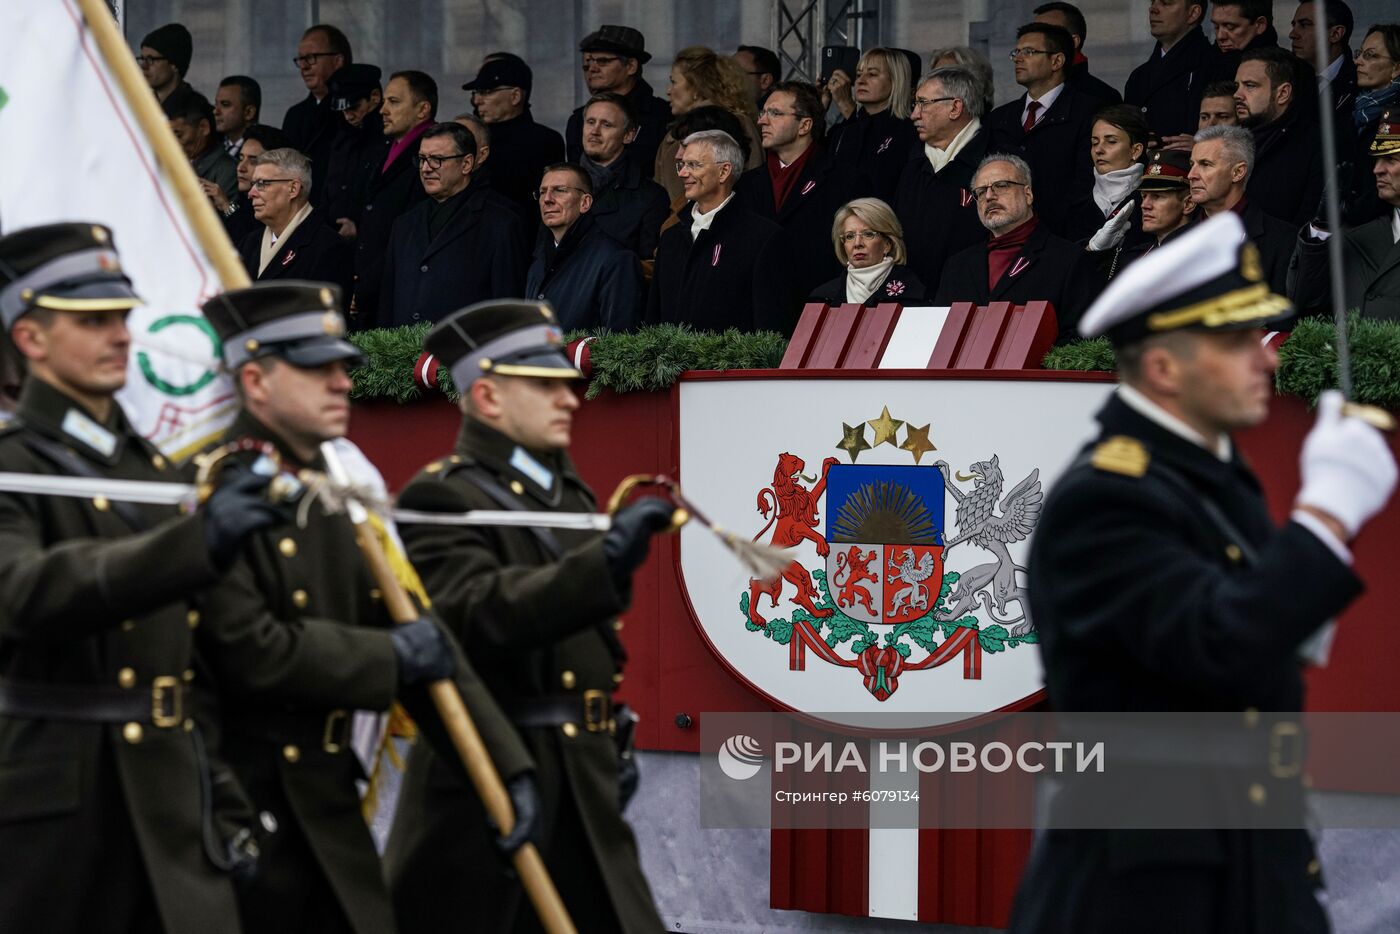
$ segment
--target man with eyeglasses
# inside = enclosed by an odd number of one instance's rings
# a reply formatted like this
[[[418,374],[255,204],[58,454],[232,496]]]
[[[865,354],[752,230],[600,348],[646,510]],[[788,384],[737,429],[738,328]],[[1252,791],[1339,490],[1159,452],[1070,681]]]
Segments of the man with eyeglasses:
[[[793,259],[784,228],[748,209],[736,197],[733,190],[743,170],[744,156],[736,140],[723,130],[704,130],[685,137],[675,166],[689,204],[678,213],[678,222],[662,233],[648,299],[646,323],[686,324],[698,330],[719,332],[732,327],[744,332],[767,330],[790,334],[795,326],[803,296],[797,296],[790,279]]]
[[[935,69],[917,88],[912,118],[922,145],[906,165],[899,180],[894,207],[902,226],[909,255],[908,262],[930,289],[937,287],[947,256],[987,239],[986,229],[981,224],[971,192],[973,175],[988,151],[990,134],[981,121],[984,105],[982,84],[974,73],[959,65]]]
[[[1027,89],[1025,95],[992,111],[987,120],[992,150],[1020,153],[1038,178],[1037,216],[1057,235],[1066,229],[1072,203],[1091,194],[1094,174],[1090,152],[1091,127],[1100,102],[1066,83],[1066,75],[1074,54],[1073,38],[1062,27],[1036,22],[1017,29],[1017,44],[1011,53],[1017,83]]]
[[[142,39],[137,61],[146,80],[160,102],[164,103],[176,90],[190,87],[184,79],[189,68],[192,56],[192,38],[187,28],[179,23],[170,23],[157,28]]]
[[[652,86],[642,77],[642,67],[653,57],[645,50],[644,35],[631,26],[605,25],[585,37],[579,45],[584,81],[590,96],[611,91],[626,98],[634,114],[638,130],[636,136],[627,144],[629,151],[635,151],[637,164],[645,179],[653,176],[655,155],[671,120],[670,103],[655,95]],[[584,105],[571,114],[566,127],[565,137],[567,161],[577,163],[584,150]]]
[[[510,202],[494,189],[473,183],[476,149],[473,134],[458,122],[437,123],[422,134],[416,158],[419,178],[427,198],[396,220],[387,249],[379,305],[379,326],[391,327],[439,320],[462,304],[521,294],[529,250],[523,224]]]
[[[254,164],[257,158],[269,151],[287,147],[286,137],[278,128],[260,124],[253,124],[245,129],[237,162],[236,174],[238,193],[232,198],[227,198],[219,187],[211,182],[201,180],[201,185],[217,211],[231,242],[237,248],[249,234],[255,230],[261,232],[262,224],[254,215],[250,198],[252,186]]]
[[[1032,301],[1048,301],[1056,312],[1059,342],[1072,339],[1080,316],[1102,290],[1104,279],[1093,258],[1078,245],[1055,235],[1040,221],[1033,207],[1038,201],[1031,168],[1017,155],[996,152],[983,159],[973,179],[972,192],[981,221],[991,236],[984,244],[975,245],[948,258],[932,304],[941,307],[967,301],[979,306],[1005,301],[1020,306]]]
[[[294,148],[311,158],[316,186],[312,193],[313,203],[320,205],[325,202],[320,183],[326,178],[331,146],[341,122],[329,103],[328,84],[330,78],[338,69],[353,62],[353,55],[348,38],[335,26],[323,23],[311,26],[302,34],[293,62],[308,92],[307,97],[292,106],[285,115],[282,127]]]
[[[643,173],[655,160],[634,158],[630,150],[641,129],[628,97],[606,90],[595,95],[583,108],[583,151],[576,160],[590,178],[595,203],[590,213],[601,229],[641,258],[648,272],[658,244],[661,226],[671,212],[666,190]]]
[[[533,80],[532,71],[520,57],[507,53],[494,53],[482,67],[475,78],[461,87],[470,92],[473,108],[484,123],[491,127],[493,155],[491,184],[499,193],[520,206],[526,221],[526,235],[533,238],[538,225],[538,214],[533,203],[532,195],[546,166],[563,160],[565,150],[563,139],[555,130],[535,122],[529,104]]]
[[[575,164],[558,163],[547,168],[536,193],[542,226],[548,235],[540,235],[526,279],[525,294],[533,299],[551,303],[563,331],[604,328],[614,332],[632,331],[639,322],[647,294],[638,257],[596,224],[591,212],[595,205],[589,173]]]
[[[790,275],[799,296],[808,296],[819,286],[844,272],[830,246],[830,224],[838,208],[852,200],[874,194],[870,177],[853,166],[835,164],[824,144],[826,129],[823,109],[817,88],[803,82],[791,81],[773,85],[757,120],[761,143],[766,155],[766,168],[745,173],[734,189],[739,202],[749,210],[780,225],[786,233],[795,263]]]

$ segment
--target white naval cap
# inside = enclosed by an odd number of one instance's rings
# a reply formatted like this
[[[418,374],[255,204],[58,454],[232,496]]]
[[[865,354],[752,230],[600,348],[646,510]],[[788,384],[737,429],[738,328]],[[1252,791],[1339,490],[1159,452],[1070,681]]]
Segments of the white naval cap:
[[[1169,244],[1152,251],[1120,272],[1079,320],[1079,331],[1085,337],[1107,336],[1116,345],[1129,344],[1151,335],[1177,330],[1231,330],[1260,327],[1290,315],[1293,306],[1283,297],[1272,293],[1265,278],[1257,247],[1249,240],[1239,216],[1229,211],[1194,225]]]

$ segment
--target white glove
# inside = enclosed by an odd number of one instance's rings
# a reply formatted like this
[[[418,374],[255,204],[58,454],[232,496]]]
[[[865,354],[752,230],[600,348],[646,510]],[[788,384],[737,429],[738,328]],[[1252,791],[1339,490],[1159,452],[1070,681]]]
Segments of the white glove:
[[[1104,225],[1093,235],[1088,244],[1088,250],[1095,252],[1104,251],[1115,248],[1122,242],[1128,229],[1130,219],[1136,206],[1135,202],[1130,201],[1120,210],[1106,221]]]
[[[1343,397],[1339,391],[1329,390],[1320,396],[1316,423],[1305,439],[1300,458],[1302,488],[1295,502],[1320,510],[1335,518],[1347,531],[1349,537],[1355,536],[1361,526],[1383,508],[1396,486],[1397,467],[1386,440],[1380,431],[1358,418],[1342,416]]]

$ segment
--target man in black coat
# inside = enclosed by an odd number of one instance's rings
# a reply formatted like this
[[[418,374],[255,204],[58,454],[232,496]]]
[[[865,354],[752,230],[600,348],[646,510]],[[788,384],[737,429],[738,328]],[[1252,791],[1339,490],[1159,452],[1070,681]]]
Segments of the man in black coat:
[[[656,153],[672,119],[669,102],[654,95],[652,87],[642,78],[642,66],[653,57],[645,51],[643,34],[629,26],[605,25],[580,42],[584,80],[590,95],[612,92],[625,97],[634,115],[638,132],[628,143],[628,149],[644,177],[651,178]],[[585,150],[583,122],[586,105],[572,112],[566,127],[565,137],[567,161],[577,162]]]
[[[319,206],[324,202],[319,188],[328,168],[332,143],[339,130],[341,121],[330,105],[328,81],[337,70],[353,62],[353,53],[348,39],[340,29],[328,24],[318,24],[307,28],[299,42],[294,62],[308,91],[307,97],[292,106],[285,115],[282,126],[293,147],[310,158],[313,166],[313,180],[316,187],[312,194],[313,203]]]
[[[474,111],[490,129],[492,154],[491,167],[491,185],[497,192],[519,205],[527,222],[526,234],[532,238],[538,225],[538,215],[532,202],[545,166],[563,161],[564,145],[562,137],[554,130],[535,122],[528,104],[533,81],[531,69],[518,57],[505,53],[496,53],[481,68],[476,77],[461,87],[470,93]]]
[[[351,281],[353,260],[350,248],[328,224],[323,214],[309,203],[311,166],[309,158],[291,149],[269,151],[255,160],[250,191],[251,210],[263,227],[247,234],[240,245],[240,254],[249,275],[253,280],[288,279],[328,282],[338,285],[342,294]]]
[[[583,149],[575,161],[590,175],[594,200],[590,214],[601,229],[649,264],[655,254],[661,227],[670,212],[669,200],[664,188],[644,175],[643,167],[630,143],[635,140],[640,130],[636,115],[628,99],[613,92],[600,92],[583,107]],[[647,158],[646,168],[651,168],[653,159]]]
[[[646,299],[645,284],[637,255],[607,234],[594,220],[590,209],[594,206],[589,175],[583,168],[565,162],[547,167],[540,185],[539,210],[542,224],[532,264],[527,272],[525,294],[536,300],[550,302],[564,331],[606,329],[616,332],[632,330],[639,323]]]
[[[1296,61],[1288,52],[1278,48],[1261,48],[1244,52],[1237,70],[1235,101],[1240,124],[1253,132],[1255,149],[1254,162],[1246,190],[1251,201],[1258,204],[1265,212],[1297,228],[1315,215],[1324,184],[1315,103],[1299,99],[1299,93],[1315,94],[1315,82],[1312,69]]]
[[[790,334],[796,324],[801,297],[796,295],[788,275],[792,258],[782,227],[744,208],[732,191],[745,161],[736,140],[721,130],[694,133],[684,139],[679,174],[691,203],[679,213],[678,223],[662,233],[648,300],[646,324],[681,323],[698,330],[719,332],[732,327],[746,332],[769,330]]]
[[[820,98],[813,86],[800,82],[782,82],[772,87],[757,121],[766,158],[765,165],[742,175],[735,188],[736,200],[749,211],[778,223],[784,229],[796,263],[790,275],[798,295],[807,296],[818,286],[844,271],[831,246],[831,230],[836,212],[850,200],[872,194],[870,179],[853,167],[837,166],[821,142],[824,128]]]
[[[1121,387],[1097,415],[1103,430],[1051,489],[1031,543],[1027,614],[1035,621],[1050,704],[1059,712],[1209,712],[1238,716],[1240,742],[1230,765],[1212,763],[1210,749],[1156,739],[1148,778],[1179,771],[1201,777],[1212,814],[1234,816],[1181,829],[1050,829],[1037,842],[1012,911],[1010,934],[1163,934],[1190,931],[1322,934],[1330,928],[1317,896],[1322,874],[1306,825],[1302,770],[1282,764],[1302,762],[1298,720],[1305,700],[1302,670],[1310,639],[1362,591],[1347,544],[1391,496],[1397,472],[1384,436],[1360,419],[1343,415],[1340,393],[1326,392],[1300,458],[1302,483],[1287,524],[1275,527],[1259,484],[1229,435],[1265,421],[1278,356],[1260,340],[1288,302],[1265,291],[1237,218],[1225,214],[1151,254],[1113,284],[1082,320],[1084,337],[1106,334],[1116,350]],[[1048,806],[1050,823],[1083,798],[1084,784],[1071,777]],[[1267,830],[1235,829],[1264,812]]]
[[[1151,131],[1166,145],[1188,146],[1197,127],[1201,93],[1208,82],[1214,51],[1201,28],[1205,13],[1205,0],[1158,0],[1148,7],[1149,31],[1157,41],[1147,61],[1135,68],[1129,77],[1124,90],[1124,101],[1141,109]]]
[[[1088,59],[1083,49],[1087,33],[1087,23],[1081,10],[1076,6],[1063,0],[1054,0],[1034,8],[1034,21],[1058,26],[1069,32],[1074,42],[1074,57],[1067,70],[1066,83],[1081,93],[1099,100],[1104,105],[1121,103],[1122,97],[1118,90],[1090,73]]]
[[[1243,127],[1215,126],[1199,131],[1192,152],[1191,168],[1188,177],[1192,200],[1197,203],[1199,220],[1232,211],[1240,216],[1247,235],[1257,248],[1267,282],[1277,294],[1286,294],[1287,271],[1296,235],[1295,227],[1268,214],[1247,195],[1246,187],[1250,178],[1254,160],[1253,137]]]
[[[979,121],[983,104],[981,84],[973,73],[957,65],[936,69],[917,89],[912,117],[922,144],[903,170],[893,206],[902,225],[910,264],[928,288],[936,290],[947,256],[985,240],[988,233],[978,217],[971,179],[988,151],[990,133]]]
[[[333,141],[325,180],[324,212],[344,239],[352,242],[357,236],[359,223],[372,182],[382,166],[384,154],[384,121],[380,112],[383,102],[380,68],[363,63],[346,66],[335,73],[329,81],[330,106],[341,115],[343,122]]]
[[[1093,118],[1102,102],[1077,91],[1065,83],[1066,71],[1073,57],[1073,42],[1067,30],[1040,22],[1019,27],[1014,62],[1017,83],[1028,89],[1025,95],[992,111],[987,120],[992,150],[1022,154],[1037,179],[1040,198],[1036,213],[1052,232],[1059,234],[1064,230],[1070,204],[1093,189],[1093,169],[1090,154],[1090,140]]]
[[[1258,48],[1277,48],[1279,43],[1277,33],[1273,25],[1273,0],[1231,0],[1212,4],[1210,19],[1215,35],[1214,52],[1210,60],[1208,81],[1233,80],[1242,56],[1245,52]]]
[[[992,238],[951,256],[945,266],[932,305],[943,307],[958,302],[971,302],[979,306],[1005,301],[1019,306],[1032,301],[1048,301],[1056,312],[1060,342],[1072,337],[1079,318],[1103,287],[1103,277],[1093,258],[1078,245],[1054,235],[1037,217],[1032,206],[1036,199],[1032,184],[1033,175],[1024,161],[1014,155],[994,154],[983,161],[974,178],[973,189],[979,216]]]
[[[1300,63],[1305,63],[1309,69],[1316,69],[1315,17],[1320,13],[1325,16],[1328,45],[1325,56],[1328,63],[1320,78],[1330,83],[1339,145],[1339,158],[1348,159],[1347,150],[1356,147],[1356,135],[1353,119],[1353,104],[1357,89],[1357,72],[1349,42],[1354,26],[1353,12],[1343,0],[1324,0],[1320,8],[1313,0],[1303,0],[1295,10],[1288,35],[1291,52]]]
[[[457,122],[436,124],[421,136],[418,158],[420,179],[429,197],[399,218],[394,226],[385,262],[379,313],[382,326],[391,327],[439,319],[463,304],[519,294],[524,282],[528,251],[520,217],[496,191],[471,184],[476,143],[470,131]]]
[[[350,312],[351,327],[356,330],[386,326],[387,320],[379,311],[385,260],[395,222],[406,212],[423,201],[426,196],[418,175],[417,160],[420,138],[434,123],[438,100],[438,87],[431,77],[417,70],[392,74],[386,88],[381,113],[384,127],[378,169],[371,179],[366,202],[356,229],[354,290]]]

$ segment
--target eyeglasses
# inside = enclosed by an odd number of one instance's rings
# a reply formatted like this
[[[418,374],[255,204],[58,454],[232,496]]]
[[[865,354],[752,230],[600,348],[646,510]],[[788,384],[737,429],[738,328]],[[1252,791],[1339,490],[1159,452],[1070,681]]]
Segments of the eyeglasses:
[[[846,244],[850,244],[858,239],[862,242],[873,242],[877,240],[882,239],[883,235],[873,230],[866,229],[856,232],[845,232],[840,235],[840,240]]]
[[[299,68],[313,66],[321,57],[328,57],[341,54],[336,52],[323,52],[321,53],[308,53],[296,56],[292,60],[293,64]]]
[[[589,193],[576,187],[559,185],[561,186],[553,186],[543,187],[532,192],[532,195],[535,200],[541,200],[545,195],[549,195],[557,199],[564,197],[567,192],[576,192],[581,195]]]
[[[693,173],[698,171],[712,164],[732,164],[727,162],[715,163],[707,163],[696,160],[677,160],[675,163],[675,171],[679,174],[684,169],[688,170]]]
[[[1024,183],[1007,180],[1001,180],[972,189],[973,198],[980,203],[985,199],[989,191],[995,194],[999,198],[1009,193],[1013,187],[1029,187]]]
[[[585,70],[594,66],[601,67],[605,67],[619,61],[621,56],[595,55],[585,55],[582,60],[582,66]]]
[[[461,154],[442,156],[434,155],[418,155],[416,158],[417,165],[421,168],[425,166],[430,169],[435,171],[441,168],[444,162],[463,158],[468,154],[462,153]]]
[[[953,97],[943,97],[928,99],[917,97],[914,100],[914,108],[919,109],[931,106],[938,103],[959,100],[959,98]]]
[[[806,117],[806,115],[796,111],[782,111],[775,108],[765,108],[760,112],[760,116],[766,116],[771,119],[776,119],[787,116],[792,116],[800,118]]]
[[[170,61],[167,57],[155,55],[138,55],[134,58],[139,67],[147,67],[156,63]]]
[[[1365,61],[1369,62],[1381,60],[1391,60],[1391,57],[1374,49],[1358,49],[1353,58],[1357,61]]]
[[[256,179],[251,182],[251,188],[255,189],[259,191],[263,191],[272,184],[290,182],[298,179],[284,178],[276,178],[274,179]]]
[[[1009,58],[1013,61],[1021,57],[1029,57],[1037,55],[1045,55],[1052,54],[1048,51],[1024,47],[1012,49],[1009,53]]]

